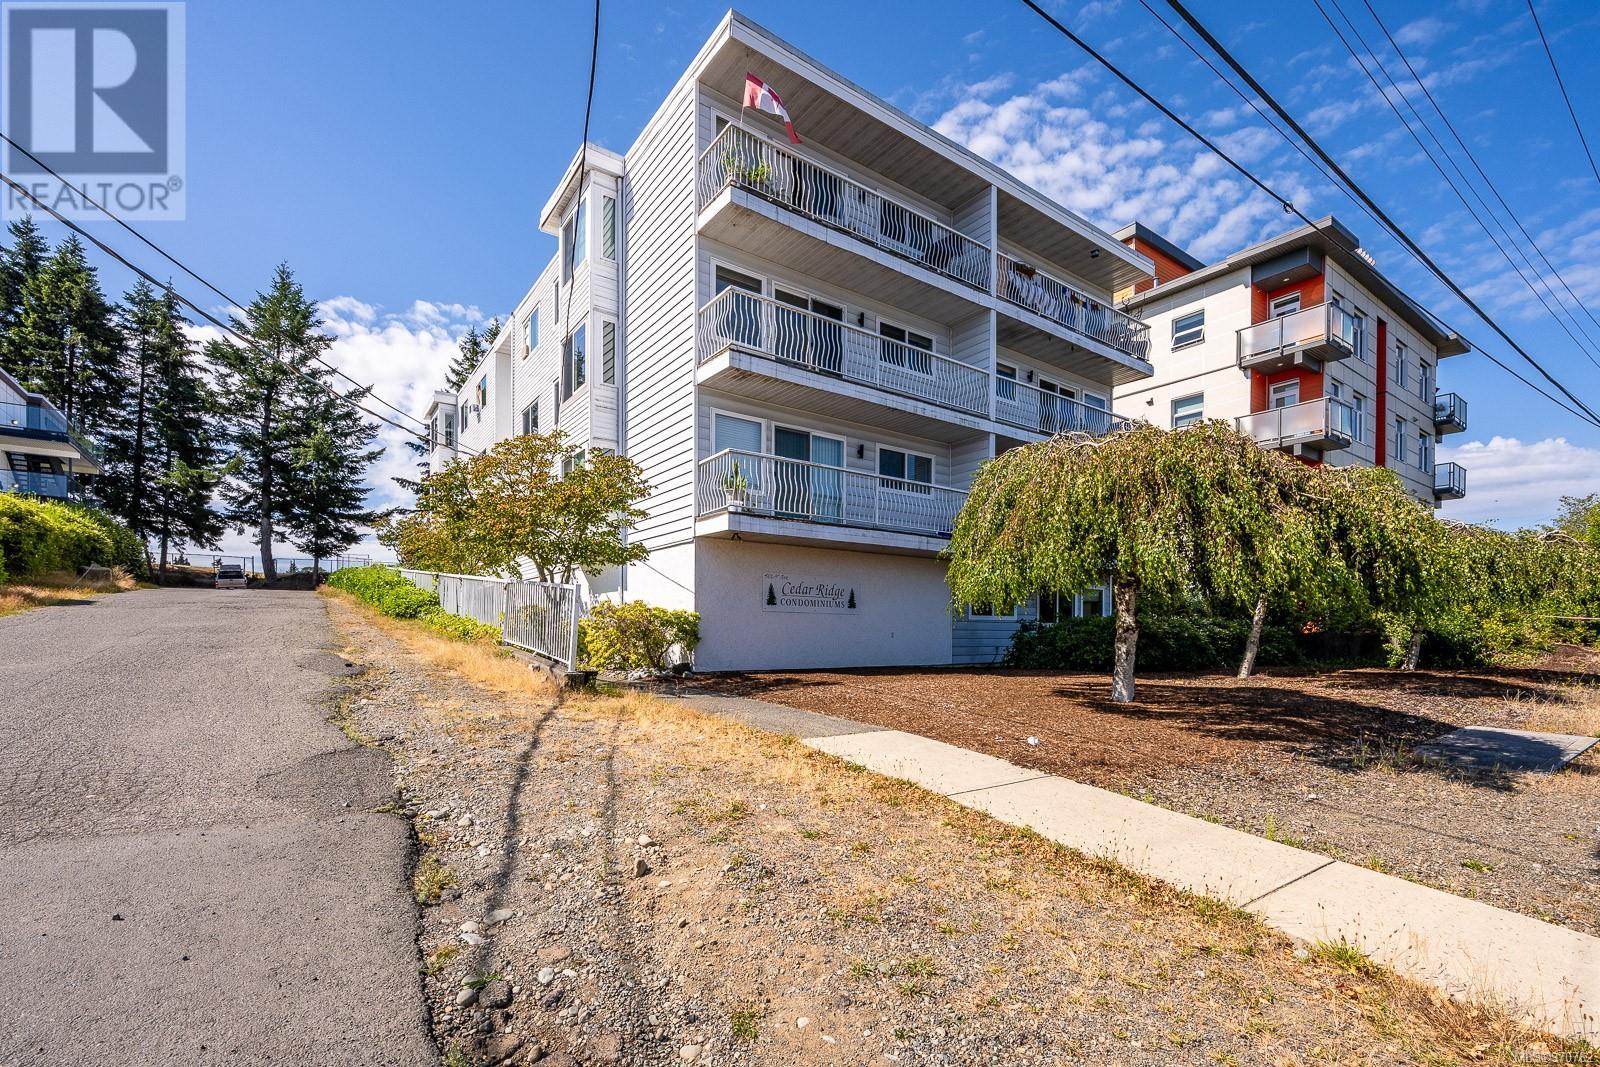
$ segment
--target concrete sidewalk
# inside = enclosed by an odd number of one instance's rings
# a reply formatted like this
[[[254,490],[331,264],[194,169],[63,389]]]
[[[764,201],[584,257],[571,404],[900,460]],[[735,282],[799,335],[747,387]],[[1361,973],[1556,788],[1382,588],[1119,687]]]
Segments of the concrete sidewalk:
[[[1495,1003],[1554,1033],[1593,1039],[1600,1035],[1600,939],[1129,798],[909,733],[881,729],[751,699],[686,695],[683,699],[697,707],[763,729],[794,735],[804,744],[885,775],[908,780],[1011,825],[1025,827],[1086,855],[1108,858],[1149,877],[1244,908],[1283,933],[1304,941],[1347,942],[1397,972],[1436,986],[1452,996]]]

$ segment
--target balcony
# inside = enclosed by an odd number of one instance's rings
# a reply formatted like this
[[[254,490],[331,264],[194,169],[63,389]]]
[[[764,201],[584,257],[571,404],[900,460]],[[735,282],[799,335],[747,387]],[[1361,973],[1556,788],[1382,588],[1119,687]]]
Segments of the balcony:
[[[0,435],[28,438],[37,440],[69,442],[77,447],[84,457],[97,464],[103,460],[103,447],[54,408],[40,404],[25,404],[0,401]]]
[[[729,125],[700,156],[698,168],[698,209],[704,211],[724,189],[739,188],[980,292],[990,292],[991,257],[987,246],[911,207],[736,126]]]
[[[1323,363],[1352,356],[1355,349],[1355,325],[1353,316],[1333,304],[1320,304],[1238,330],[1237,359],[1239,368],[1269,372],[1293,366],[1312,364],[1314,369]]]
[[[846,323],[741,290],[728,288],[700,309],[698,320],[699,363],[704,364],[729,348],[753,353],[787,366],[870,387],[893,395],[981,417],[988,416],[988,372],[980,368],[881,336]]]
[[[1036,433],[1051,435],[1059,433],[1078,432],[1100,436],[1129,428],[1131,424],[1129,420],[1071,398],[1008,378],[996,378],[995,420]]]
[[[1434,496],[1439,500],[1463,498],[1466,494],[1466,470],[1460,465],[1454,462],[1443,462],[1435,465],[1434,474]]]
[[[696,498],[698,515],[759,516],[800,522],[948,539],[966,495],[963,491],[747,451],[725,450],[699,463]]]
[[[997,294],[1001,299],[1032,312],[1082,337],[1098,342],[1139,360],[1147,360],[1149,348],[1149,329],[1147,324],[1112,307],[1064,281],[1001,253],[997,256],[999,279]]]
[[[1440,434],[1445,434],[1465,431],[1467,427],[1467,402],[1454,392],[1437,395],[1434,401],[1434,418],[1435,430]]]
[[[1314,449],[1319,456],[1321,451],[1349,447],[1355,440],[1355,415],[1352,406],[1329,396],[1301,403],[1258,412],[1236,419],[1236,428],[1264,447],[1286,449],[1300,456],[1305,449]]]
[[[72,495],[69,475],[31,472],[20,472],[0,467],[0,492],[14,492],[20,494],[58,499],[67,499]]]

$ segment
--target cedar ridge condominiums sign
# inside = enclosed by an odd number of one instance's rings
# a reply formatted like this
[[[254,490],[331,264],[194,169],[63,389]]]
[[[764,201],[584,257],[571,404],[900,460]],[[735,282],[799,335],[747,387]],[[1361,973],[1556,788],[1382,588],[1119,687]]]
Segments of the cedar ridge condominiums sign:
[[[765,611],[823,613],[854,613],[857,608],[855,588],[836,583],[812,578],[797,578],[781,573],[768,573],[763,575],[761,587],[762,606]]]

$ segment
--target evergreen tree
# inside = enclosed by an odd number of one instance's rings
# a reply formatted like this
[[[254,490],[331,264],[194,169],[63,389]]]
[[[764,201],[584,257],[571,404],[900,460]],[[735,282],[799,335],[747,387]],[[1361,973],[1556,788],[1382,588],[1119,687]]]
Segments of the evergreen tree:
[[[294,451],[288,500],[284,521],[287,535],[296,546],[312,557],[314,572],[322,560],[340,554],[359,540],[361,526],[374,524],[378,516],[364,505],[368,492],[364,477],[366,470],[385,450],[381,447],[371,447],[378,428],[362,418],[359,409],[335,396],[326,393],[312,398],[297,414],[300,442]],[[347,399],[359,402],[370,391],[364,387],[347,393]]]
[[[333,341],[321,331],[323,321],[286,264],[280,264],[269,287],[245,309],[243,318],[235,320],[234,329],[254,343],[245,349],[225,340],[212,343],[208,353],[220,371],[222,403],[237,416],[231,437],[236,463],[221,487],[227,518],[237,529],[254,528],[264,577],[270,581],[276,577],[272,546],[281,523],[292,513],[302,513],[293,496],[299,485],[295,476],[296,458],[308,432],[309,420],[297,416],[325,390],[305,380],[325,383],[330,373],[316,361]]]
[[[23,293],[35,280],[49,255],[49,247],[30,215],[9,223],[11,243],[0,249],[0,366],[26,385],[33,380],[32,366],[25,361],[16,335],[20,322]]]
[[[447,370],[446,379],[446,388],[453,392],[459,391],[487,351],[488,344],[475,326],[470,328],[458,343],[459,352]]]
[[[22,280],[16,329],[12,333],[23,380],[47,395],[69,418],[93,433],[110,429],[124,410],[128,383],[121,366],[123,341],[117,326],[115,309],[102,293],[95,268],[89,264],[83,244],[73,234],[31,276]]]

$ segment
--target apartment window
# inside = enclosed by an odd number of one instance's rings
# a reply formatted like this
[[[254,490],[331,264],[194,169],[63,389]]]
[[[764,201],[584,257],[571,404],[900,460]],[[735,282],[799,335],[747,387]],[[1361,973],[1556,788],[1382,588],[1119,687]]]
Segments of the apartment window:
[[[1203,409],[1204,397],[1202,393],[1172,400],[1171,423],[1172,429],[1180,429],[1195,424],[1203,419]]]
[[[1102,588],[1096,587],[1082,592],[1079,597],[1079,615],[1085,617],[1098,617],[1106,615],[1106,591]]]
[[[1298,379],[1271,385],[1269,392],[1269,408],[1276,409],[1292,406],[1300,402],[1299,388],[1300,384]]]
[[[559,324],[561,315],[560,302],[560,282],[558,280],[552,283],[552,318]]]
[[[922,353],[932,354],[933,342],[931,338],[893,324],[879,321],[878,332],[886,343],[880,343],[880,360],[891,365],[912,370],[925,375],[932,375],[932,359]]]
[[[732,449],[760,454],[763,447],[764,425],[761,421],[749,419],[717,412],[713,414],[712,439],[712,454]]]
[[[1395,347],[1395,372],[1397,385],[1402,389],[1407,387],[1409,378],[1407,349],[1403,342],[1397,341]]]
[[[1002,399],[1011,400],[1016,400],[1016,391],[1017,371],[1014,366],[1002,363],[996,363],[995,394]]]
[[[1173,318],[1172,327],[1172,345],[1174,349],[1201,342],[1204,338],[1205,310],[1201,310]]]
[[[570,280],[576,268],[585,262],[587,253],[587,240],[585,203],[581,198],[575,209],[568,217],[563,228],[563,245],[566,255],[564,260],[563,279]]]
[[[1426,361],[1418,359],[1418,373],[1417,394],[1419,398],[1426,403],[1431,402],[1433,398],[1434,387],[1433,382],[1433,369]]]
[[[616,201],[614,197],[607,196],[602,199],[602,254],[605,259],[612,260],[616,259]]]
[[[1002,611],[998,610],[992,605],[975,605],[968,608],[968,617],[973,618],[1014,619],[1018,616],[1015,607]]]
[[[1431,471],[1433,467],[1433,439],[1431,433],[1421,430],[1418,434],[1418,451],[1417,464],[1420,469],[1425,472]]]
[[[524,359],[530,355],[538,343],[538,312],[536,308],[526,319],[524,325]]]
[[[1064,618],[1077,617],[1095,617],[1103,615],[1105,602],[1104,591],[1098,587],[1085,590],[1076,595],[1067,593],[1045,592],[1038,595],[1038,621],[1042,624],[1052,624]]]
[[[1353,392],[1351,401],[1353,412],[1353,433],[1356,440],[1362,442],[1366,441],[1365,427],[1366,415],[1368,408],[1368,399],[1362,394]]]
[[[586,383],[586,326],[581,323],[567,339],[563,347],[563,396],[569,397]]]
[[[524,436],[539,433],[539,406],[537,400],[525,407],[521,414],[521,432]]]
[[[460,408],[459,425],[464,432],[470,421],[470,402],[464,399],[460,404]]]
[[[891,487],[902,489],[917,489],[917,485],[929,487],[932,483],[933,461],[931,456],[923,455],[880,446],[878,453],[879,475],[902,483],[916,483],[918,485],[902,484]]]
[[[1270,305],[1269,316],[1273,319],[1280,318],[1301,310],[1301,293],[1295,292],[1272,300]]]
[[[1406,458],[1406,432],[1404,419],[1397,416],[1394,421],[1394,430],[1395,450],[1394,461],[1399,462],[1404,462]]]
[[[476,400],[478,411],[478,420],[481,421],[483,409],[488,406],[488,380],[486,374],[480,380],[476,388]]]
[[[1109,411],[1109,400],[1105,397],[1085,392],[1081,398],[1085,406],[1102,412]],[[1071,397],[1073,391],[1063,387],[1060,391],[1063,396]]]
[[[616,324],[605,320],[602,324],[602,383],[608,385],[615,385],[616,339]]]

